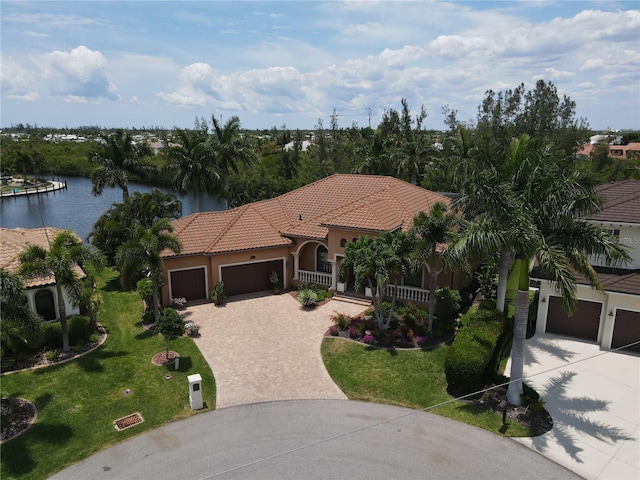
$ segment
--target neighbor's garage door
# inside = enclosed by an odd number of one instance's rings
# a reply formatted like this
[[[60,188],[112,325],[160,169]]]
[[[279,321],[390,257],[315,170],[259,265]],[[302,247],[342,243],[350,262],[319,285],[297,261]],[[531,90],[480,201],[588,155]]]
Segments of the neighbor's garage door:
[[[561,298],[556,296],[551,296],[549,300],[549,306],[547,318],[546,331],[548,332],[586,339],[592,341],[597,342],[598,328],[599,327],[602,303],[582,300],[578,301],[577,308],[574,314],[569,317],[563,308]]]
[[[640,340],[640,312],[617,309],[616,313],[611,348],[617,348]],[[640,352],[640,343],[625,349],[636,352]]]
[[[180,270],[170,272],[170,276],[171,294],[173,298],[179,298],[183,297],[188,301],[199,300],[209,298],[206,291],[205,272],[205,267],[192,269]]]
[[[269,281],[269,277],[272,271],[277,271],[281,282],[283,278],[283,260],[275,260],[273,261],[259,262],[246,264],[223,267],[221,269],[225,292],[226,296],[257,292],[272,289]]]

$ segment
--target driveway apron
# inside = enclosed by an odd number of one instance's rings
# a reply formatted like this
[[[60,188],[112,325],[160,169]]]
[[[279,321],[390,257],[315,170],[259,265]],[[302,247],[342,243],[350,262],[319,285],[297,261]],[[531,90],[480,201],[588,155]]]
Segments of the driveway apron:
[[[302,399],[347,399],[346,395],[337,387],[326,370],[321,358],[320,347],[323,335],[332,323],[330,316],[336,312],[355,315],[367,309],[363,305],[334,300],[310,310],[302,308],[298,301],[289,294],[277,295],[266,294],[234,297],[222,306],[217,307],[209,303],[189,307],[185,318],[200,325],[200,336],[194,340],[213,371],[216,381],[216,408],[272,401]]]
[[[537,334],[526,342],[524,371],[527,383],[534,387],[546,403],[545,407],[554,420],[553,429],[546,434],[538,437],[517,439],[521,443],[539,452],[587,479],[640,479],[640,357],[635,355],[601,351],[597,344],[546,334]]]

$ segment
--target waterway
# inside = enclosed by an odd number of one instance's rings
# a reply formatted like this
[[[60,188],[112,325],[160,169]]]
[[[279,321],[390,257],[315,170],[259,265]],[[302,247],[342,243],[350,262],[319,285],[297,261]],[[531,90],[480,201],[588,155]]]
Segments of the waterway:
[[[86,241],[97,219],[114,203],[122,203],[122,190],[106,188],[101,196],[94,196],[91,191],[92,186],[90,178],[68,177],[61,180],[67,180],[67,189],[36,195],[26,195],[8,198],[0,199],[0,226],[7,228],[23,227],[28,228],[39,228],[43,226],[71,229]],[[222,210],[224,205],[215,197],[201,197],[200,206],[200,211],[209,211]],[[135,192],[146,193],[151,192],[154,187],[138,183],[129,183],[129,195]],[[194,202],[192,197],[178,197],[183,203],[183,215],[194,213]],[[175,193],[171,189],[159,188],[164,193]]]

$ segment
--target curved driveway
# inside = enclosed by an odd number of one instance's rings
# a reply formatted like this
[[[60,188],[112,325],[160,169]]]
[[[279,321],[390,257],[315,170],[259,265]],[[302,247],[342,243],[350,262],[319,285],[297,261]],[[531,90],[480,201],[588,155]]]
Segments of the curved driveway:
[[[200,325],[200,336],[194,340],[211,367],[216,380],[216,409],[232,406],[278,400],[309,399],[347,399],[345,395],[335,384],[324,367],[320,353],[321,338],[332,323],[329,317],[336,312],[355,315],[367,309],[364,305],[335,300],[311,310],[303,309],[297,300],[289,294],[273,295],[269,293],[265,295],[239,296],[219,307],[209,303],[189,307],[184,318]]]

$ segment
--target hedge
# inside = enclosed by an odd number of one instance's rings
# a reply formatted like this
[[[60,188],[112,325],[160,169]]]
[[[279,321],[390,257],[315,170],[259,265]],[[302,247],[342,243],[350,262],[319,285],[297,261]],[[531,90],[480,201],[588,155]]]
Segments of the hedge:
[[[499,311],[478,310],[468,313],[463,319],[463,325],[460,329],[454,341],[447,351],[445,362],[445,372],[450,392],[458,394],[468,394],[480,389],[484,386],[484,380],[495,350],[504,328],[504,317]]]

